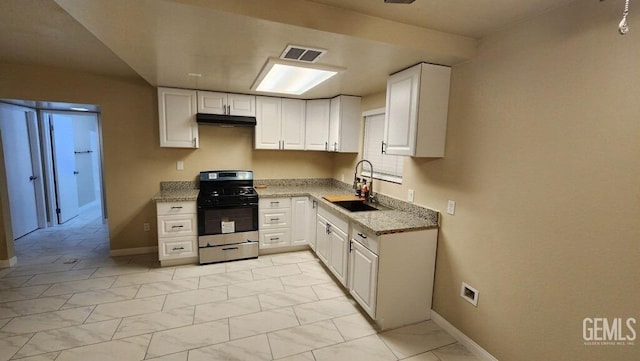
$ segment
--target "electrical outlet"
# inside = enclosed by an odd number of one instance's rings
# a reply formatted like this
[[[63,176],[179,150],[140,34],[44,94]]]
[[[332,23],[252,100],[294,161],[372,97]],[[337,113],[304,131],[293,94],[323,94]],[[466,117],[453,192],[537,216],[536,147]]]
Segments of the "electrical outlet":
[[[407,199],[408,197],[408,202],[413,203],[414,201],[415,191],[413,189],[409,189]]]
[[[345,181],[345,177],[344,174],[341,174],[341,181],[344,182]]]
[[[178,161],[177,160],[176,166],[177,170],[184,170],[184,161],[180,161],[182,160]]]
[[[462,282],[461,288],[461,292],[460,296],[467,301],[476,307],[477,307],[479,293],[477,290],[466,283]]]
[[[143,226],[143,230],[146,232],[150,231],[150,223],[144,223]]]
[[[447,213],[453,215],[455,214],[456,201],[449,200],[447,204]]]

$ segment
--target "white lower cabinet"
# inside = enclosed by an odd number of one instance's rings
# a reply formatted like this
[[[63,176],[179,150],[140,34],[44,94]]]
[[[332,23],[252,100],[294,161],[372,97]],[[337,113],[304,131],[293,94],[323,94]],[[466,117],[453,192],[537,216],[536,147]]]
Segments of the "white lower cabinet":
[[[324,208],[319,206],[318,211],[316,229],[316,251],[319,257],[339,281],[345,286],[347,285],[347,272],[349,247],[348,228],[348,222],[335,215]]]
[[[351,229],[351,243],[349,259],[349,291],[352,296],[371,317],[381,330],[389,329],[430,319],[434,276],[437,236],[437,229],[433,229],[380,235],[369,234],[352,222]]]
[[[282,197],[278,198],[261,198],[259,201],[259,219],[260,249],[265,249],[295,246],[302,246],[308,244],[311,234],[309,223],[309,214],[310,214],[308,197]]]
[[[349,292],[353,297],[370,316],[374,319],[376,318],[376,300],[377,284],[378,262],[378,256],[356,240],[352,238],[349,261]]]
[[[158,254],[161,265],[173,265],[183,263],[192,263],[196,261],[198,256],[197,239],[197,226],[196,203],[194,200],[189,202],[160,202],[156,203],[158,232]]]

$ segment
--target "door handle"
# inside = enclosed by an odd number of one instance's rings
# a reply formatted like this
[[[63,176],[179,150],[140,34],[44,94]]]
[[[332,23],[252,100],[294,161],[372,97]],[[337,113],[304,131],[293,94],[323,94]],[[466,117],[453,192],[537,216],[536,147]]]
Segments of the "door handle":
[[[33,175],[29,177],[29,180],[32,181],[36,180],[38,177],[37,176],[33,176]]]
[[[74,171],[73,173],[74,175],[78,175],[80,173],[78,171]]]
[[[385,154],[386,153],[385,146],[386,145],[384,141],[380,142],[382,143],[381,150],[381,154]]]

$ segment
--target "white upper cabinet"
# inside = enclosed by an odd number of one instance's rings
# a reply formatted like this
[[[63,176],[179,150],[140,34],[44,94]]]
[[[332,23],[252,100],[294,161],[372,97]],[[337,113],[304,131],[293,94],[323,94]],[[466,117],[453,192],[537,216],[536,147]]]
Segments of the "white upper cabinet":
[[[282,98],[281,130],[282,149],[300,150],[304,150],[305,146],[305,133],[306,103],[304,100],[294,99],[288,99]]]
[[[160,139],[160,146],[165,147],[188,148],[198,148],[198,127],[196,122],[197,104],[196,90],[189,90],[158,87],[158,94],[159,119]]]
[[[198,112],[201,113],[226,115],[245,116],[256,116],[256,101],[255,96],[251,95],[203,91],[197,91],[198,101]]]
[[[255,149],[273,149],[304,150],[305,124],[305,102],[304,100],[257,96],[256,99],[256,116],[257,124],[255,130]]]
[[[316,100],[306,100],[306,125],[305,148],[307,150],[315,150],[324,151],[328,150],[329,134],[330,106],[330,99],[318,99]]]
[[[361,97],[342,95],[331,99],[330,106],[329,139],[328,150],[336,152],[357,153],[359,146],[360,126],[362,117],[361,102]]]
[[[444,157],[451,67],[423,63],[419,64],[390,76],[387,83],[385,125],[383,149],[386,154],[422,157]]]

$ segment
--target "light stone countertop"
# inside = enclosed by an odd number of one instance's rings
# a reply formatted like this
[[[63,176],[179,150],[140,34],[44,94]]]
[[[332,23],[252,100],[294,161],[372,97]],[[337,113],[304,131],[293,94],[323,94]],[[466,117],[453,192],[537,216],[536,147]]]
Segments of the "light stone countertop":
[[[256,185],[267,183],[267,188],[256,188],[259,198],[308,196],[335,214],[358,224],[367,231],[378,235],[439,228],[439,212],[411,204],[379,194],[378,198],[382,209],[377,211],[351,212],[327,201],[322,197],[332,195],[351,195],[353,191],[343,183],[335,181],[318,180],[288,181],[256,181]],[[161,182],[161,189],[151,200],[159,202],[196,201],[199,190],[194,182]]]
[[[368,231],[378,235],[421,230],[438,228],[439,213],[432,210],[411,205],[412,208],[421,208],[420,214],[405,210],[393,209],[393,205],[381,204],[385,209],[375,211],[351,212],[327,201],[322,197],[332,195],[352,195],[352,190],[332,185],[292,185],[288,186],[278,185],[274,186],[270,185],[265,188],[256,189],[261,198],[309,196],[327,209],[340,216],[356,223]]]

